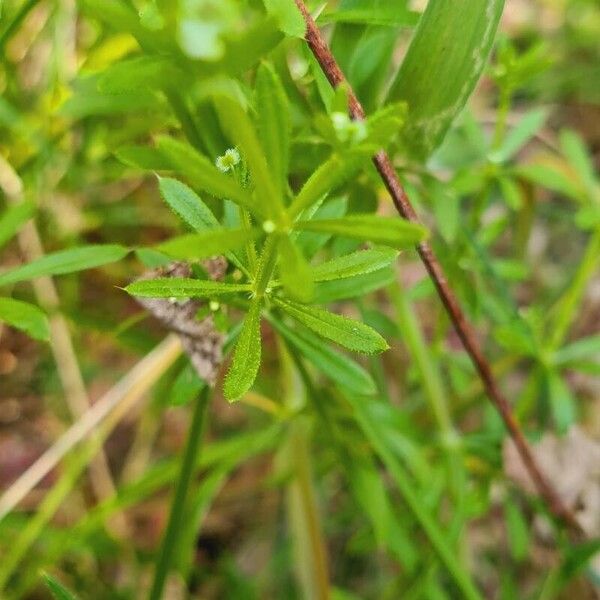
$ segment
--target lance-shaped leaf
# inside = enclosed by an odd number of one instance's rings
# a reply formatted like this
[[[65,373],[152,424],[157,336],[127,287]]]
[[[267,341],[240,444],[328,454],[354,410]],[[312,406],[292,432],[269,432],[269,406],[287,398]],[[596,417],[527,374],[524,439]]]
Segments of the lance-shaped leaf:
[[[260,210],[256,207],[250,195],[238,185],[234,179],[222,173],[204,156],[200,154],[191,146],[183,142],[162,135],[158,140],[158,148],[170,163],[172,168],[184,176],[193,186],[203,190],[220,199],[228,199],[256,214],[261,214]]]
[[[78,598],[68,589],[61,583],[56,579],[50,575],[46,573],[42,573],[42,577],[46,585],[50,591],[52,596],[55,600],[78,600]]]
[[[27,264],[10,270],[0,274],[0,285],[11,284],[41,276],[66,274],[93,268],[120,260],[129,253],[129,248],[114,244],[116,245],[89,245],[48,254]]]
[[[355,174],[368,156],[363,152],[349,153],[343,156],[334,154],[313,173],[305,183],[293,201],[289,209],[290,217],[295,218],[303,211],[319,201],[324,196],[336,189]]]
[[[145,297],[168,298],[191,298],[195,297],[202,298],[207,298],[229,294],[233,294],[241,292],[247,292],[251,290],[251,286],[247,284],[240,284],[228,283],[210,280],[203,280],[187,278],[156,278],[152,279],[135,281],[126,287],[125,291],[132,295]]]
[[[386,342],[375,330],[360,322],[315,307],[303,305],[277,298],[274,298],[274,303],[299,322],[320,335],[354,351],[369,354],[382,352],[389,348]]]
[[[334,281],[328,281],[320,282],[315,285],[315,290],[311,302],[313,304],[325,304],[342,300],[361,297],[387,286],[394,282],[395,278],[395,273],[392,267],[389,266],[382,269],[369,273],[359,275]]]
[[[281,195],[277,192],[271,172],[251,120],[238,102],[227,96],[220,96],[215,99],[215,104],[221,125],[231,140],[235,143],[242,154],[248,166],[255,188],[255,198],[260,202],[261,212],[272,217],[281,214],[283,207]]]
[[[313,268],[313,278],[317,282],[329,281],[352,277],[358,275],[365,274],[380,270],[392,264],[396,259],[398,255],[397,251],[387,248],[376,248],[374,249],[360,250],[353,253],[332,259]]]
[[[251,305],[245,318],[241,332],[235,347],[231,366],[226,376],[223,389],[225,397],[230,401],[238,400],[244,393],[248,391],[254,382],[260,365],[261,355],[260,314],[262,305],[260,300],[256,299]]]
[[[221,254],[226,254],[230,251],[242,246],[247,242],[257,238],[262,235],[263,231],[257,228],[248,229],[241,228],[237,229],[213,229],[194,234],[187,234],[173,238],[154,247],[158,251],[179,259],[194,259],[210,257]]]
[[[181,182],[175,179],[159,177],[159,189],[162,197],[172,210],[185,222],[197,231],[218,228],[219,223],[210,209],[193,190]]]
[[[482,73],[490,52],[504,4],[504,0],[474,0],[470,2],[458,2],[454,0],[437,0],[429,2],[420,20],[404,60],[390,90],[388,100],[408,102],[409,110],[408,121],[402,132],[402,136],[409,150],[418,158],[425,159],[441,143],[449,126],[465,105]]]
[[[308,330],[293,330],[279,320],[273,318],[269,319],[277,330],[291,345],[302,353],[311,363],[332,380],[350,389],[355,393],[363,395],[373,395],[376,391],[375,383],[367,371],[349,357],[334,350],[322,341],[319,337]]]
[[[281,82],[272,67],[264,63],[258,69],[256,80],[255,91],[260,139],[272,173],[274,177],[278,194],[282,197],[287,187],[287,175],[288,169],[291,125],[289,105]]]
[[[356,214],[337,219],[305,221],[296,223],[295,227],[302,230],[328,233],[390,246],[398,249],[402,249],[410,247],[425,239],[427,231],[423,226],[394,218],[388,218],[370,214]]]
[[[313,274],[310,267],[298,247],[292,243],[288,236],[283,236],[279,246],[279,270],[280,278],[284,288],[289,296],[302,302],[307,302],[311,300],[314,292],[314,285]]]
[[[9,207],[4,211],[0,217],[0,249],[14,236],[21,226],[24,223],[33,215],[34,209],[34,205],[30,202],[23,202]]]
[[[0,298],[0,322],[4,322],[25,332],[32,337],[41,340],[47,340],[49,337],[49,327],[47,318],[44,312],[37,307],[28,303],[8,298]]]

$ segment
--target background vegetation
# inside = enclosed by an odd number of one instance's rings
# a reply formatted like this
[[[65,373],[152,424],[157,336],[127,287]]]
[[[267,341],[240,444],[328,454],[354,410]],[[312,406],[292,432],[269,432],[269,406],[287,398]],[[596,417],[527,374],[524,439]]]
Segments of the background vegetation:
[[[600,139],[600,9],[596,0],[508,0],[485,72],[463,110],[493,37],[493,17],[476,21],[477,10],[500,3],[476,2],[462,15],[450,2],[432,0],[446,16],[406,54],[425,3],[353,0],[308,3],[369,118],[361,124],[347,118],[347,88],[333,91],[303,39],[305,23],[290,1],[4,0],[0,6],[0,491],[0,597],[4,598],[139,598],[488,598],[593,598],[598,596],[600,513],[600,183],[597,168]],[[583,527],[576,540],[538,498],[413,246],[427,236],[436,251],[550,483]],[[401,221],[368,157],[386,146],[425,228]],[[134,280],[175,260],[193,262],[178,283]],[[477,60],[462,70],[435,72],[435,59],[460,51]],[[211,345],[192,325],[183,344],[169,330],[182,328],[181,310],[189,312],[184,326],[212,317]],[[212,394],[197,373],[209,380],[222,343],[225,357]],[[226,255],[227,271],[207,258]],[[46,451],[44,463],[19,478]]]

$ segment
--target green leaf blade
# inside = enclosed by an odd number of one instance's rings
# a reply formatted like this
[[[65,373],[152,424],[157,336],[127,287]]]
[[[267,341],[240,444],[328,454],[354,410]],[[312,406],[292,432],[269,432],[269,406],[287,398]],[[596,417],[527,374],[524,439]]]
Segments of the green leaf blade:
[[[271,66],[264,63],[258,69],[255,89],[258,118],[258,127],[261,141],[271,169],[275,176],[278,194],[282,197],[287,187],[287,176],[289,159],[291,124],[288,102],[281,81]]]
[[[370,214],[355,214],[338,219],[318,220],[300,222],[295,225],[297,229],[316,232],[324,232],[388,246],[398,249],[403,249],[412,247],[426,238],[427,232],[423,226],[395,218],[388,218]]]
[[[159,188],[162,198],[173,211],[185,222],[190,226],[197,231],[202,231],[219,227],[219,223],[212,212],[195,192],[190,188],[181,182],[171,178],[158,177],[159,183]]]
[[[44,341],[48,340],[50,336],[49,324],[45,313],[37,307],[28,303],[8,298],[0,298],[0,322],[4,322],[23,331],[33,338]]]
[[[42,573],[42,577],[46,585],[50,591],[52,595],[55,600],[77,600],[77,597],[61,583],[57,579],[46,573]]]
[[[6,285],[42,276],[49,276],[66,274],[90,269],[121,260],[131,251],[123,246],[115,244],[107,245],[88,245],[48,254],[43,257],[0,274],[0,285]]]
[[[313,271],[313,275],[315,282],[331,281],[369,273],[382,269],[392,264],[398,256],[398,251],[387,248],[372,249],[360,250],[344,256],[338,257],[314,267]]]
[[[358,364],[345,355],[335,351],[322,342],[320,338],[308,330],[293,330],[278,320],[272,318],[271,323],[287,341],[304,355],[312,364],[334,381],[360,395],[374,395],[377,390],[375,383],[369,373]]]
[[[256,378],[261,359],[260,313],[262,306],[260,300],[255,300],[251,305],[244,321],[240,335],[235,348],[231,366],[226,376],[223,388],[225,397],[231,402],[237,400],[250,389]]]
[[[294,218],[307,209],[316,203],[324,196],[330,193],[349,179],[358,171],[365,158],[365,154],[357,153],[347,157],[334,154],[313,173],[305,183],[293,201],[289,209],[290,215]]]
[[[296,320],[321,336],[331,340],[350,350],[367,354],[373,354],[383,352],[389,348],[387,342],[373,329],[362,323],[315,307],[311,307],[275,298],[274,300],[277,305]]]
[[[420,20],[404,60],[390,90],[387,101],[406,101],[409,107],[409,118],[402,134],[407,147],[417,158],[424,159],[441,143],[449,126],[465,105],[482,73],[490,53],[504,4],[504,0],[478,0],[468,3],[456,2],[452,0],[438,0],[429,3]]]
[[[249,241],[256,239],[263,233],[259,228],[246,229],[242,228],[234,229],[219,228],[192,234],[187,234],[175,237],[162,243],[154,248],[158,251],[178,259],[194,259],[205,258],[227,253],[232,250],[239,248]]]
[[[239,284],[227,283],[210,280],[203,280],[187,278],[157,278],[135,281],[124,288],[126,292],[132,295],[145,297],[166,298],[190,298],[194,297],[205,298],[243,292],[249,292],[252,288],[247,284]]]

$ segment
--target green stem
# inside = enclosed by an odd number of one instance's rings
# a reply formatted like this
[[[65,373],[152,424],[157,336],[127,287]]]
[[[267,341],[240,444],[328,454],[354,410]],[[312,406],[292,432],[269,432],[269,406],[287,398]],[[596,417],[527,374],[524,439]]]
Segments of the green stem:
[[[255,245],[253,240],[249,240],[246,244],[245,250],[251,275],[255,275],[257,270],[258,259]],[[252,224],[249,212],[244,207],[239,207],[240,222],[244,228],[248,230],[252,228]]]
[[[149,596],[149,600],[161,600],[167,576],[171,566],[173,557],[177,548],[177,543],[183,520],[185,505],[187,496],[201,444],[203,424],[210,393],[210,389],[207,385],[201,392],[195,406],[182,461],[181,468],[172,503],[167,527],[162,543],[156,567],[152,588]]]
[[[404,290],[399,282],[389,287],[388,291],[396,312],[396,318],[404,340],[416,367],[425,396],[428,401],[442,436],[442,445],[447,463],[448,478],[455,502],[453,524],[452,530],[458,535],[462,528],[462,524],[465,507],[465,474],[463,466],[463,460],[458,436],[451,419],[444,387],[439,369],[428,348],[413,308]]]
[[[254,290],[257,297],[263,296],[271,279],[275,266],[277,255],[277,247],[280,239],[278,235],[274,234],[267,237],[263,247],[257,270],[254,286]]]

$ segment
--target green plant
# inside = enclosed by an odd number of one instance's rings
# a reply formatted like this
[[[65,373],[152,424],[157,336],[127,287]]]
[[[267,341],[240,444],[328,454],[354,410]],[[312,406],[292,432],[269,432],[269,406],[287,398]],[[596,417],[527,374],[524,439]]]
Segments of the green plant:
[[[123,358],[159,351],[158,358],[122,396],[155,387],[130,443],[144,467],[136,472],[134,459],[108,473],[116,479],[64,529],[52,520],[59,507],[82,490],[79,478],[120,418],[112,412],[67,460],[66,467],[33,516],[21,515],[0,500],[0,530],[15,552],[0,567],[0,587],[8,598],[24,598],[40,585],[39,568],[64,571],[68,589],[48,575],[45,582],[57,597],[134,597],[138,580],[148,580],[150,598],[164,598],[166,586],[182,584],[193,595],[214,593],[226,597],[335,597],[482,598],[493,590],[504,597],[553,598],[585,568],[597,545],[573,545],[559,520],[577,528],[573,511],[556,492],[556,481],[543,475],[524,432],[566,431],[582,418],[583,404],[566,374],[598,375],[599,335],[573,328],[600,256],[599,182],[583,139],[567,129],[545,149],[548,108],[537,103],[515,118],[531,78],[549,69],[548,47],[536,43],[525,49],[503,37],[488,73],[495,87],[479,92],[486,104],[495,104],[492,127],[466,106],[490,55],[504,2],[483,0],[465,6],[445,0],[432,0],[421,15],[405,1],[353,0],[310,4],[316,24],[300,1],[286,0],[82,0],[76,4],[38,1],[1,6],[0,47],[8,48],[2,67],[0,186],[7,201],[0,214],[0,242],[11,262],[27,228],[37,227],[48,253],[0,272],[0,320],[56,347],[56,313],[66,315],[86,383],[106,371],[90,340],[101,339]],[[194,561],[195,548],[207,514],[237,472],[258,457],[274,457],[267,477],[257,476],[259,490],[281,492],[281,510],[269,516],[271,549],[259,572],[243,573],[228,546],[214,563]],[[505,483],[500,454],[506,434],[496,414],[482,407],[484,395],[490,397],[515,438],[546,504],[528,499]],[[160,495],[173,497],[159,553],[132,542],[130,511]],[[518,580],[536,536],[528,529],[537,513],[556,518],[556,567],[537,571],[528,590]],[[14,56],[36,26],[41,40],[51,40],[43,80],[29,88]],[[558,277],[537,266],[529,247],[540,222],[554,242],[566,228],[578,246],[556,257]],[[191,416],[183,457],[163,457],[157,432],[168,410]],[[509,541],[484,549],[465,534],[501,511]],[[202,378],[186,325],[208,324],[215,345],[199,354],[216,369]],[[32,298],[25,282],[55,277],[61,305]],[[512,370],[523,382],[513,403],[501,393],[502,377]],[[240,428],[221,424],[216,408],[245,416]],[[99,566],[114,558],[124,566],[118,583]],[[409,285],[420,256],[432,278]],[[158,317],[163,329],[146,326],[147,315],[131,296]],[[40,394],[56,396],[57,385],[51,377],[39,385]],[[179,335],[165,346],[156,344],[166,330]],[[397,50],[415,28],[401,64]],[[452,325],[468,353],[452,344]],[[174,265],[183,265],[187,276],[170,276]],[[482,342],[474,329],[490,332]]]

